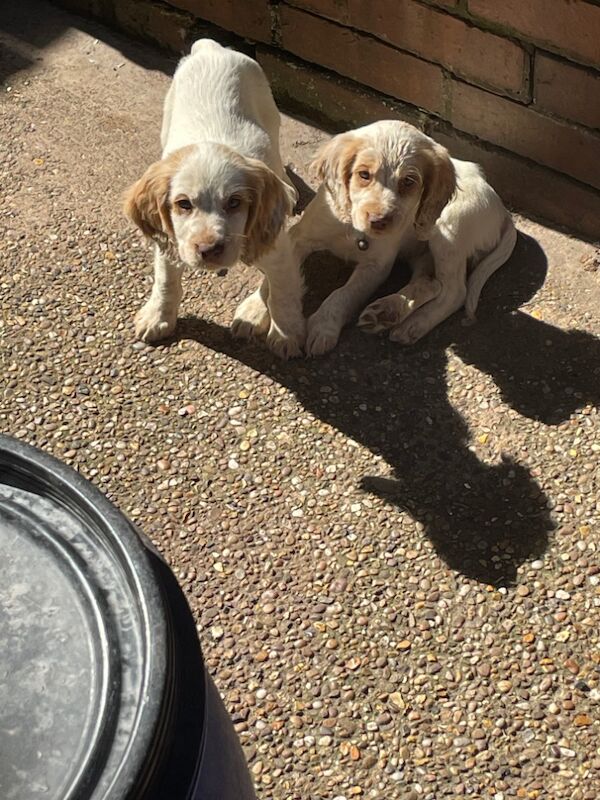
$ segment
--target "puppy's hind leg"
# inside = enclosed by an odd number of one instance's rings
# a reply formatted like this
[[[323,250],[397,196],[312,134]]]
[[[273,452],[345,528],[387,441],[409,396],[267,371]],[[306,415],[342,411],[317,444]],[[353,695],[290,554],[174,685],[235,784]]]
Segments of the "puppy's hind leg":
[[[176,325],[178,310],[183,295],[182,278],[184,267],[167,256],[159,247],[155,245],[154,274],[154,281],[150,298],[137,314],[135,318],[135,332],[138,339],[147,342],[152,342],[167,338],[174,332]]]
[[[433,278],[417,278],[411,282],[399,292],[386,296],[370,304],[362,313],[358,321],[358,326],[366,332],[374,334],[397,327],[404,320],[416,310],[439,295],[442,289],[440,282]]]
[[[448,259],[438,267],[436,262],[436,277],[442,288],[435,298],[426,303],[391,331],[389,339],[406,345],[415,343],[453,313],[463,306],[467,294],[466,283],[466,260]]]
[[[410,262],[413,274],[409,283],[399,291],[379,299],[367,306],[360,316],[358,322],[359,327],[368,333],[374,334],[397,327],[405,319],[424,304],[436,298],[441,291],[441,284],[434,276],[434,266],[431,254],[428,250]]]

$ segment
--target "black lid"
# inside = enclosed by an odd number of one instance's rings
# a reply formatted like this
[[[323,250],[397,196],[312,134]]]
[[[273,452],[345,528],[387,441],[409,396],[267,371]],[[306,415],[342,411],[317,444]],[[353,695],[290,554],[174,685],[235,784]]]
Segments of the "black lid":
[[[169,612],[148,551],[128,520],[90,483],[52,457],[18,441],[0,435],[0,703],[0,797],[4,800],[89,800],[144,797],[161,765],[162,740],[167,737],[174,692],[172,630]]]

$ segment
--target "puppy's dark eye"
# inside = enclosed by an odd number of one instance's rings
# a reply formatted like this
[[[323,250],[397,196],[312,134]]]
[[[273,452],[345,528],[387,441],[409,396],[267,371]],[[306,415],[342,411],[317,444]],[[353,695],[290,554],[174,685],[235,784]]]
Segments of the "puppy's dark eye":
[[[237,209],[241,203],[241,199],[236,196],[231,196],[227,201],[225,205],[226,209],[230,211]]]
[[[413,176],[407,175],[400,180],[399,185],[400,189],[406,190],[411,188],[417,183],[417,179]]]
[[[370,172],[367,170],[361,170],[357,173],[362,180],[366,181],[370,180],[371,176]]]
[[[192,210],[192,204],[190,200],[186,198],[183,198],[176,200],[176,204],[180,210],[184,212],[188,212]]]

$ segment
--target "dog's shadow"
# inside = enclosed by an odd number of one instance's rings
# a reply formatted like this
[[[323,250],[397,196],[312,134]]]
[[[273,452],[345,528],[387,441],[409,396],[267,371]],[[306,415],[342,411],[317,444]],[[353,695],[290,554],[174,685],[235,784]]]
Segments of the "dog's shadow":
[[[530,298],[544,282],[547,266],[543,251],[534,240],[521,234],[512,258],[488,283],[478,312],[482,322],[465,329],[457,314],[414,347],[402,348],[384,339],[366,336],[354,328],[344,332],[337,350],[323,358],[285,363],[275,360],[262,343],[234,341],[227,328],[198,318],[181,319],[176,338],[192,338],[243,363],[286,386],[310,412],[383,457],[391,469],[391,475],[360,476],[360,486],[406,511],[421,524],[436,550],[451,568],[484,583],[499,586],[515,583],[518,567],[526,560],[541,556],[547,548],[553,526],[547,497],[529,471],[509,452],[487,465],[470,449],[472,435],[466,422],[448,399],[446,348],[453,348],[463,361],[491,375],[498,384],[504,401],[523,415],[550,424],[560,423],[583,404],[600,400],[600,340],[584,332],[559,330],[515,309]],[[319,296],[320,274],[343,280],[345,268],[332,265],[329,256],[318,254],[308,261],[309,296]],[[492,439],[502,427],[501,418],[488,411]],[[401,284],[409,276],[401,268],[393,278]],[[382,293],[393,288],[391,284],[382,288]]]

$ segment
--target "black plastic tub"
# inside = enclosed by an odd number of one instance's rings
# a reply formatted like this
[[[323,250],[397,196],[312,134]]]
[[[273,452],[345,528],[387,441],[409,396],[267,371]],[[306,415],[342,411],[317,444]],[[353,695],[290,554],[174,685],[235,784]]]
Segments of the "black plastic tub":
[[[255,797],[241,750],[217,692],[206,675],[193,618],[172,572],[144,537],[96,488],[74,471],[43,452],[8,437],[0,436],[0,719],[0,799],[7,800],[245,800]]]

